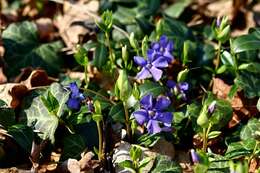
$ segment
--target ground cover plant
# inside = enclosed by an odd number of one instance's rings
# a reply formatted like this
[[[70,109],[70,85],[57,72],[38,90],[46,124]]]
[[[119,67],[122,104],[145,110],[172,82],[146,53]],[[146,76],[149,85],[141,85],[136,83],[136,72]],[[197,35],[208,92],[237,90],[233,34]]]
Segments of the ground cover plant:
[[[70,1],[56,0],[2,0],[1,5],[1,30],[0,53],[1,58],[0,79],[0,172],[106,172],[159,173],[164,172],[179,173],[184,172],[207,173],[237,173],[260,172],[260,120],[259,116],[260,106],[260,57],[259,0],[233,0],[217,1],[185,0],[181,1],[163,0],[74,0]]]

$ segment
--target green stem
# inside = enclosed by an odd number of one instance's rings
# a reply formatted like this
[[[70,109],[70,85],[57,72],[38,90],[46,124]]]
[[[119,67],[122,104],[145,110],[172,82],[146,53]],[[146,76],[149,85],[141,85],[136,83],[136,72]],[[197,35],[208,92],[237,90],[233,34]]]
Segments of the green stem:
[[[103,95],[97,92],[90,89],[84,88],[80,88],[87,92],[93,93],[94,94],[100,97],[114,105],[116,105],[116,103],[111,100]]]
[[[217,70],[219,66],[220,62],[220,58],[221,48],[222,43],[219,41],[218,42],[218,48],[217,52],[216,63],[215,70]]]
[[[100,124],[100,122],[96,122],[98,130],[99,145],[99,148],[98,153],[99,151],[98,158],[100,162],[103,158],[103,153],[102,142],[103,144],[102,137],[102,130]]]
[[[203,151],[206,152],[207,148],[208,140],[208,136],[210,132],[212,126],[210,122],[208,128],[203,128]]]
[[[257,149],[259,143],[257,140],[254,148],[253,151],[248,160],[248,166],[250,166],[251,160],[255,157],[255,153]]]
[[[108,47],[109,51],[109,55],[111,63],[114,65],[114,62],[113,51],[110,44],[109,33],[107,32],[105,33],[106,41],[108,43],[106,43]]]
[[[85,88],[89,87],[88,86],[89,80],[87,73],[88,75],[87,66],[87,65],[84,66],[84,70],[85,84]]]
[[[132,134],[130,124],[129,118],[129,114],[127,106],[127,103],[125,102],[123,102],[125,115],[125,121],[127,136],[130,143],[132,140]]]

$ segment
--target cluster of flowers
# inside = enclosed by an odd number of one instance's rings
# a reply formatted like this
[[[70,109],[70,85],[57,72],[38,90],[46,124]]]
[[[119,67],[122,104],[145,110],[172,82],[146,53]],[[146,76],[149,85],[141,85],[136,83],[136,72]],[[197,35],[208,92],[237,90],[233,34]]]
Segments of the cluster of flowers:
[[[162,37],[161,35],[159,42],[155,42],[151,44],[150,49],[147,50],[147,60],[143,57],[139,56],[134,56],[134,59],[135,63],[142,67],[141,71],[137,74],[136,78],[139,79],[143,79],[152,78],[156,81],[159,81],[161,78],[163,73],[162,68],[166,68],[172,62],[174,58],[172,54],[173,48],[173,41],[169,40],[168,40],[167,36],[163,35]]]
[[[149,94],[147,95],[146,95],[140,100],[140,104],[141,108],[133,113],[133,115],[140,126],[141,125],[145,125],[147,129],[148,133],[153,134],[158,133],[162,131],[170,131],[172,130],[171,125],[173,118],[173,114],[170,112],[165,111],[171,103],[171,102],[168,97],[164,96],[160,96],[156,98],[153,97],[153,95]]]

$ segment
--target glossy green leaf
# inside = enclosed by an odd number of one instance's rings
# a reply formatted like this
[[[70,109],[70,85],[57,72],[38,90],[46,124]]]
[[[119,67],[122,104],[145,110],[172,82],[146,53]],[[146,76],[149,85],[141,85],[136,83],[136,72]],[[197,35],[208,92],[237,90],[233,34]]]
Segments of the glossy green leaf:
[[[124,123],[125,121],[125,117],[124,108],[122,102],[119,102],[119,103],[111,107],[110,112],[109,110],[109,115],[112,119],[113,121],[118,122]]]
[[[154,82],[147,81],[143,84],[139,85],[140,97],[142,97],[148,94],[154,94],[152,95],[157,96],[161,94],[165,94],[163,93],[167,90],[159,84]]]
[[[260,33],[259,31],[255,31],[247,35],[243,35],[238,37],[232,41],[232,47],[233,52],[237,53],[245,51],[254,50],[259,50],[260,48]]]
[[[10,126],[8,129],[8,134],[10,134],[17,143],[29,154],[30,154],[33,140],[33,132],[31,128],[25,125],[21,124],[17,124],[17,125]]]
[[[228,51],[224,51],[221,55],[221,60],[224,65],[228,65],[233,66],[235,65],[235,63],[232,56]]]
[[[104,44],[100,43],[96,48],[94,56],[93,65],[101,69],[106,63],[108,58],[107,48]]]
[[[178,18],[182,13],[185,9],[186,7],[192,3],[192,0],[179,0],[181,1],[177,1],[168,7],[166,8],[164,12],[169,16],[174,18]]]
[[[153,159],[149,157],[147,157],[145,158],[144,159],[140,161],[138,166],[141,171],[142,169],[143,168],[148,164],[149,164],[149,162]]]
[[[78,46],[76,53],[75,52],[74,57],[78,64],[83,66],[87,66],[88,62],[87,52],[86,49],[80,46],[79,48]]]
[[[132,163],[133,162],[129,160],[125,160],[117,164],[119,165],[119,166],[127,170],[128,170],[133,173],[137,173],[136,172]]]
[[[73,135],[66,136],[63,141],[64,147],[63,146],[63,151],[61,156],[61,160],[65,160],[70,158],[79,159],[81,158],[81,153],[86,149],[86,145],[84,139],[81,135],[77,134],[73,134]]]
[[[19,74],[21,68],[30,66],[35,67],[40,67],[44,68],[47,72],[51,74],[55,74],[60,71],[62,64],[62,60],[59,56],[59,52],[63,46],[61,42],[56,42],[40,44],[38,38],[37,28],[35,24],[31,22],[26,21],[21,23],[16,23],[9,25],[7,29],[3,33],[2,38],[3,36],[3,41],[6,52],[5,53],[5,60],[10,68],[7,69],[7,76],[13,76]]]
[[[208,139],[212,139],[218,137],[221,133],[221,131],[211,131],[208,135]]]
[[[260,63],[254,62],[250,62],[252,63],[245,63],[241,64],[238,68],[240,70],[245,70],[249,72],[256,73],[260,74]]]

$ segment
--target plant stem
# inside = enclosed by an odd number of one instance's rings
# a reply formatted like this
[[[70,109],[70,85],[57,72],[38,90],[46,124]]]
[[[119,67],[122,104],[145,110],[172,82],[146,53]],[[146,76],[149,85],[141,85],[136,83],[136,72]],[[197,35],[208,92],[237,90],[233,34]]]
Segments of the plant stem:
[[[114,62],[113,51],[110,44],[109,33],[107,32],[105,32],[106,42],[107,45],[109,50],[109,57],[112,65],[114,65]]]
[[[85,88],[89,87],[88,86],[89,80],[87,73],[88,75],[87,66],[88,65],[84,65],[84,74],[85,84]]]
[[[102,130],[100,124],[100,122],[96,122],[98,130],[99,145],[98,156],[99,161],[101,161],[103,158],[103,150],[102,143],[103,145],[102,134]]]
[[[129,114],[127,106],[127,103],[125,102],[123,102],[124,109],[125,115],[125,120],[126,128],[127,136],[130,143],[132,140],[132,134],[130,124],[129,118]]]
[[[251,160],[255,157],[255,153],[257,149],[259,143],[257,140],[254,148],[253,151],[248,160],[248,166],[250,166]]]
[[[105,100],[109,102],[114,105],[116,105],[116,103],[111,100],[103,95],[97,92],[90,89],[84,88],[80,88],[83,89],[85,91],[92,93],[98,96],[103,98]]]
[[[207,148],[208,140],[208,136],[210,132],[212,125],[210,122],[208,128],[203,128],[203,151],[206,152]]]
[[[218,43],[218,47],[217,54],[216,61],[215,72],[218,68],[220,63],[220,59],[221,47],[222,44],[219,40]]]

